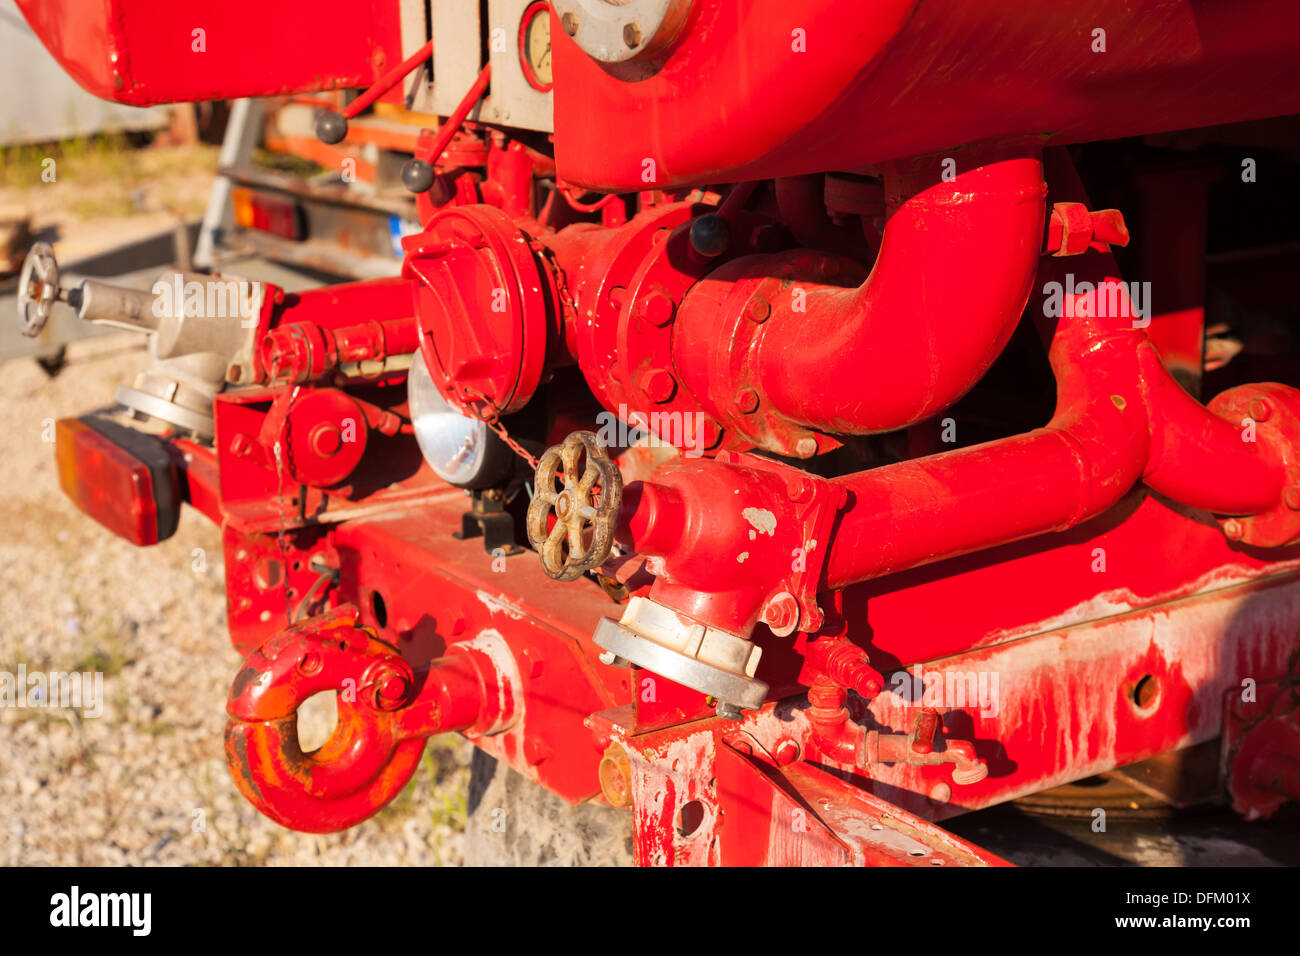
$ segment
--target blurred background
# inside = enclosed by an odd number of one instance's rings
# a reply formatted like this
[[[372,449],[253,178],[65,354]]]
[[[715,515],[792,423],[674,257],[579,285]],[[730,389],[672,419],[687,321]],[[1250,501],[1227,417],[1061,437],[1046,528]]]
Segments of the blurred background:
[[[33,241],[50,242],[68,274],[115,276],[127,273],[146,283],[168,264],[193,265],[201,222],[209,212],[215,225],[208,265],[300,288],[348,277],[349,271],[396,272],[389,219],[415,219],[408,195],[401,191],[381,213],[368,209],[380,193],[364,181],[355,193],[373,236],[352,225],[356,240],[370,246],[333,262],[336,273],[292,261],[308,243],[307,225],[346,222],[350,206],[321,207],[305,196],[315,190],[344,194],[354,165],[311,153],[310,105],[217,102],[137,109],[102,101],[82,91],[44,49],[10,0],[0,4],[0,144],[0,436],[0,670],[97,671],[104,673],[104,715],[94,719],[72,710],[0,708],[0,865],[245,864],[455,864],[463,862],[471,746],[457,737],[434,740],[406,792],[376,817],[352,831],[325,837],[288,832],[260,816],[235,790],[227,772],[222,737],[226,692],[239,660],[227,638],[219,530],[190,514],[175,537],[152,549],[138,549],[84,518],[59,490],[47,421],[88,411],[150,364],[143,337],[88,325],[59,313],[37,340],[19,335],[13,295],[17,272]],[[294,212],[258,232],[291,255],[238,240],[239,221],[268,223],[267,209]],[[355,152],[363,175],[373,176],[379,148]],[[300,137],[283,134],[279,122],[298,122]]]

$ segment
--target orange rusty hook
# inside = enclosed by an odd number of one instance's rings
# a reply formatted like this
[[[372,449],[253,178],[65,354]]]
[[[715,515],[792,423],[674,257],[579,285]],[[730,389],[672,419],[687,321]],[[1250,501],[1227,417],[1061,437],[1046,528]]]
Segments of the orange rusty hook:
[[[287,827],[315,834],[346,829],[372,815],[398,794],[418,765],[427,735],[398,717],[415,695],[415,675],[410,665],[390,646],[356,624],[356,608],[344,608],[335,614],[296,625],[272,637],[248,657],[233,684],[227,710],[232,717],[225,732],[228,764],[236,786],[264,815]],[[326,744],[311,753],[302,752],[297,735],[297,708],[312,695],[327,690],[338,690],[338,725]]]

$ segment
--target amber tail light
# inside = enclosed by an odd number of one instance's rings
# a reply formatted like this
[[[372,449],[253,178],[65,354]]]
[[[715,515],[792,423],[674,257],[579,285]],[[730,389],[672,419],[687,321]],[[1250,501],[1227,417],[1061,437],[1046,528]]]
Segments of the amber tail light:
[[[297,241],[305,237],[302,210],[292,201],[252,190],[246,187],[237,187],[230,193],[235,223],[243,228],[264,231],[283,238]]]
[[[116,534],[137,545],[151,545],[169,538],[177,529],[181,500],[180,486],[176,468],[162,440],[94,415],[56,421],[56,457],[61,488],[80,510]]]

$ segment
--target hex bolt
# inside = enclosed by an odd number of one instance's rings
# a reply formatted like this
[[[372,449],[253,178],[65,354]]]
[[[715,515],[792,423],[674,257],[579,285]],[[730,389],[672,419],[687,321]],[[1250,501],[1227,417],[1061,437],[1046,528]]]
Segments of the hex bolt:
[[[410,689],[407,681],[401,674],[393,673],[381,678],[376,697],[376,703],[382,710],[393,710],[398,708],[406,697]]]
[[[798,441],[795,446],[796,455],[801,458],[809,458],[814,456],[817,452],[817,443],[815,439],[811,438],[803,438]]]
[[[735,404],[743,414],[751,414],[758,409],[760,401],[757,391],[753,388],[749,386],[743,386],[735,395]]]
[[[637,306],[640,318],[652,326],[658,328],[666,327],[674,320],[676,304],[672,297],[663,290],[655,289],[639,299]]]
[[[767,300],[756,296],[748,304],[745,311],[746,317],[757,324],[762,324],[768,319],[771,313],[771,307]]]
[[[600,662],[608,666],[619,667],[624,667],[629,665],[629,661],[611,651],[604,651],[599,656]]]
[[[933,803],[940,804],[946,804],[951,799],[952,793],[951,786],[945,782],[938,782],[930,791],[929,798]]]
[[[639,25],[634,21],[624,25],[622,33],[624,42],[629,49],[634,49],[640,45],[642,37]]]
[[[818,273],[822,279],[827,279],[833,278],[839,274],[840,270],[840,263],[835,259],[827,257],[818,261]]]
[[[575,36],[579,28],[579,22],[576,16],[573,12],[569,11],[563,14],[561,18],[561,26],[565,33],[570,36]]]
[[[1266,400],[1259,398],[1251,400],[1249,404],[1249,414],[1252,419],[1257,422],[1263,422],[1267,421],[1271,414],[1272,409],[1270,404]]]
[[[774,596],[765,606],[763,612],[763,621],[775,636],[782,637],[792,634],[796,629],[799,622],[800,612],[798,602],[790,592],[783,591]]]
[[[653,403],[662,404],[670,400],[676,391],[676,381],[670,373],[663,369],[651,369],[644,373],[640,378],[638,383],[640,388]]]
[[[1226,537],[1231,540],[1237,540],[1241,539],[1244,533],[1244,528],[1239,520],[1233,519],[1229,519],[1223,522],[1222,528]]]

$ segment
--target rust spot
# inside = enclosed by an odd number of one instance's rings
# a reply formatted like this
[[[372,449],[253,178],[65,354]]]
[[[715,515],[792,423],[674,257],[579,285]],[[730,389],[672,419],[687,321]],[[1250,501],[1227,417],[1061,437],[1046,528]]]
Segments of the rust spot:
[[[1126,400],[1121,395],[1113,394],[1110,399],[1117,409],[1122,410],[1126,409]]]
[[[260,672],[257,668],[247,666],[242,668],[237,674],[232,684],[230,698],[232,701],[242,697],[247,687],[258,679]]]
[[[228,767],[233,780],[240,791],[252,802],[261,801],[262,794],[252,772],[247,751],[247,740],[236,722],[232,721],[227,724],[225,735]]]

